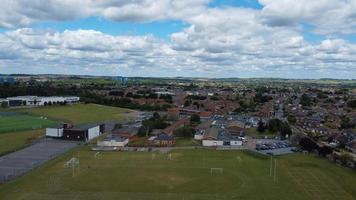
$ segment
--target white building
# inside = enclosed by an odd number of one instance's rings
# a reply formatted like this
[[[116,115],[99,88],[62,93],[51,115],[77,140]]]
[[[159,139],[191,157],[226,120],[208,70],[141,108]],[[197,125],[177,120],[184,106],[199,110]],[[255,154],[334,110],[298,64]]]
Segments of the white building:
[[[124,147],[128,144],[129,140],[128,138],[119,136],[110,136],[102,141],[98,141],[97,144],[97,146],[104,147]]]
[[[223,146],[224,144],[223,140],[220,140],[219,137],[219,129],[214,127],[207,130],[204,134],[202,142],[202,145],[208,147],[212,147]]]
[[[72,96],[68,97],[58,96],[42,97],[34,96],[18,96],[16,97],[8,97],[7,100],[9,104],[10,107],[17,106],[42,106],[50,104],[54,104],[69,103],[69,104],[78,103],[80,99],[80,97]]]
[[[203,140],[202,145],[208,147],[212,147],[223,146],[223,141],[219,140]]]
[[[211,127],[213,128],[208,129],[204,134],[202,142],[202,145],[208,147],[230,146],[242,146],[243,144],[243,142],[240,137],[232,135],[227,131],[224,129],[220,129],[215,127]]]
[[[231,140],[230,142],[230,146],[242,146],[243,143],[242,140]]]
[[[199,131],[197,131],[194,135],[194,139],[197,140],[203,140],[204,132],[206,131],[201,130]]]
[[[63,137],[63,128],[46,128],[46,137],[60,138]]]

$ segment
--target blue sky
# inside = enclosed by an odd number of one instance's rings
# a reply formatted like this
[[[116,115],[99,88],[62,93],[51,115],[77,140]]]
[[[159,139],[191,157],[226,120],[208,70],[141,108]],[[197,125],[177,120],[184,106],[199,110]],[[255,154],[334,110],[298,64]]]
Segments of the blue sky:
[[[184,0],[143,0],[138,2],[106,0],[95,2],[87,0],[70,0],[63,2],[59,0],[37,1],[4,0],[0,9],[0,73],[51,73],[140,76],[251,77],[310,78],[356,78],[356,1],[327,0],[313,3],[307,0],[198,0],[194,1]]]
[[[31,25],[31,27],[41,29],[51,29],[61,31],[67,30],[88,29],[92,29],[106,33],[112,35],[143,35],[152,34],[162,39],[167,40],[172,33],[179,32],[190,25],[181,20],[162,20],[151,22],[134,23],[128,22],[117,22],[109,20],[99,17],[89,17],[87,18],[74,20],[72,21],[57,21],[39,22]],[[255,0],[214,0],[209,3],[208,7],[214,8],[225,7],[242,7],[256,9],[260,9],[263,7]],[[2,29],[3,32],[6,29]]]

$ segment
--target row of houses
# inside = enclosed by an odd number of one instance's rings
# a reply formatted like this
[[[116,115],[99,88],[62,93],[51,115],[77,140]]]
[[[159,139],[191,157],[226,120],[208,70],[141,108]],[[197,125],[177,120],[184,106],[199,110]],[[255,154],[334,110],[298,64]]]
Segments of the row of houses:
[[[65,103],[72,104],[77,103],[80,101],[80,97],[74,96],[70,96],[66,97],[62,96],[49,96],[45,97],[35,96],[17,96],[15,97],[10,97],[0,100],[3,102],[7,102],[8,106],[12,107],[23,106],[42,106],[54,104],[67,104]]]
[[[202,142],[202,145],[208,147],[228,146],[242,146],[244,138],[240,136],[232,134],[227,130],[225,129],[214,127],[210,128],[203,134]]]

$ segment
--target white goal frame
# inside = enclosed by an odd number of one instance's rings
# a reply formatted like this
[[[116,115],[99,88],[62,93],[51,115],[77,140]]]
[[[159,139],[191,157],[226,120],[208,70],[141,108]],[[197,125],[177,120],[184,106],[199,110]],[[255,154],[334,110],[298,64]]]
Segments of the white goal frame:
[[[213,173],[219,174],[223,174],[223,168],[210,168],[211,175],[215,174]]]

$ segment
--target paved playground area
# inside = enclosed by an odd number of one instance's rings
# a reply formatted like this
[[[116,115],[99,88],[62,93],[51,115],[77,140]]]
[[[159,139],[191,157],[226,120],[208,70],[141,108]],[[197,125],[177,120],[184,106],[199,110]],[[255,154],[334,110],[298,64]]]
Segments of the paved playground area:
[[[42,140],[30,146],[18,151],[8,154],[4,156],[0,157],[0,182],[4,182],[12,180],[17,177],[22,175],[31,170],[60,155],[77,146],[77,143],[68,141],[45,139],[47,140]]]

